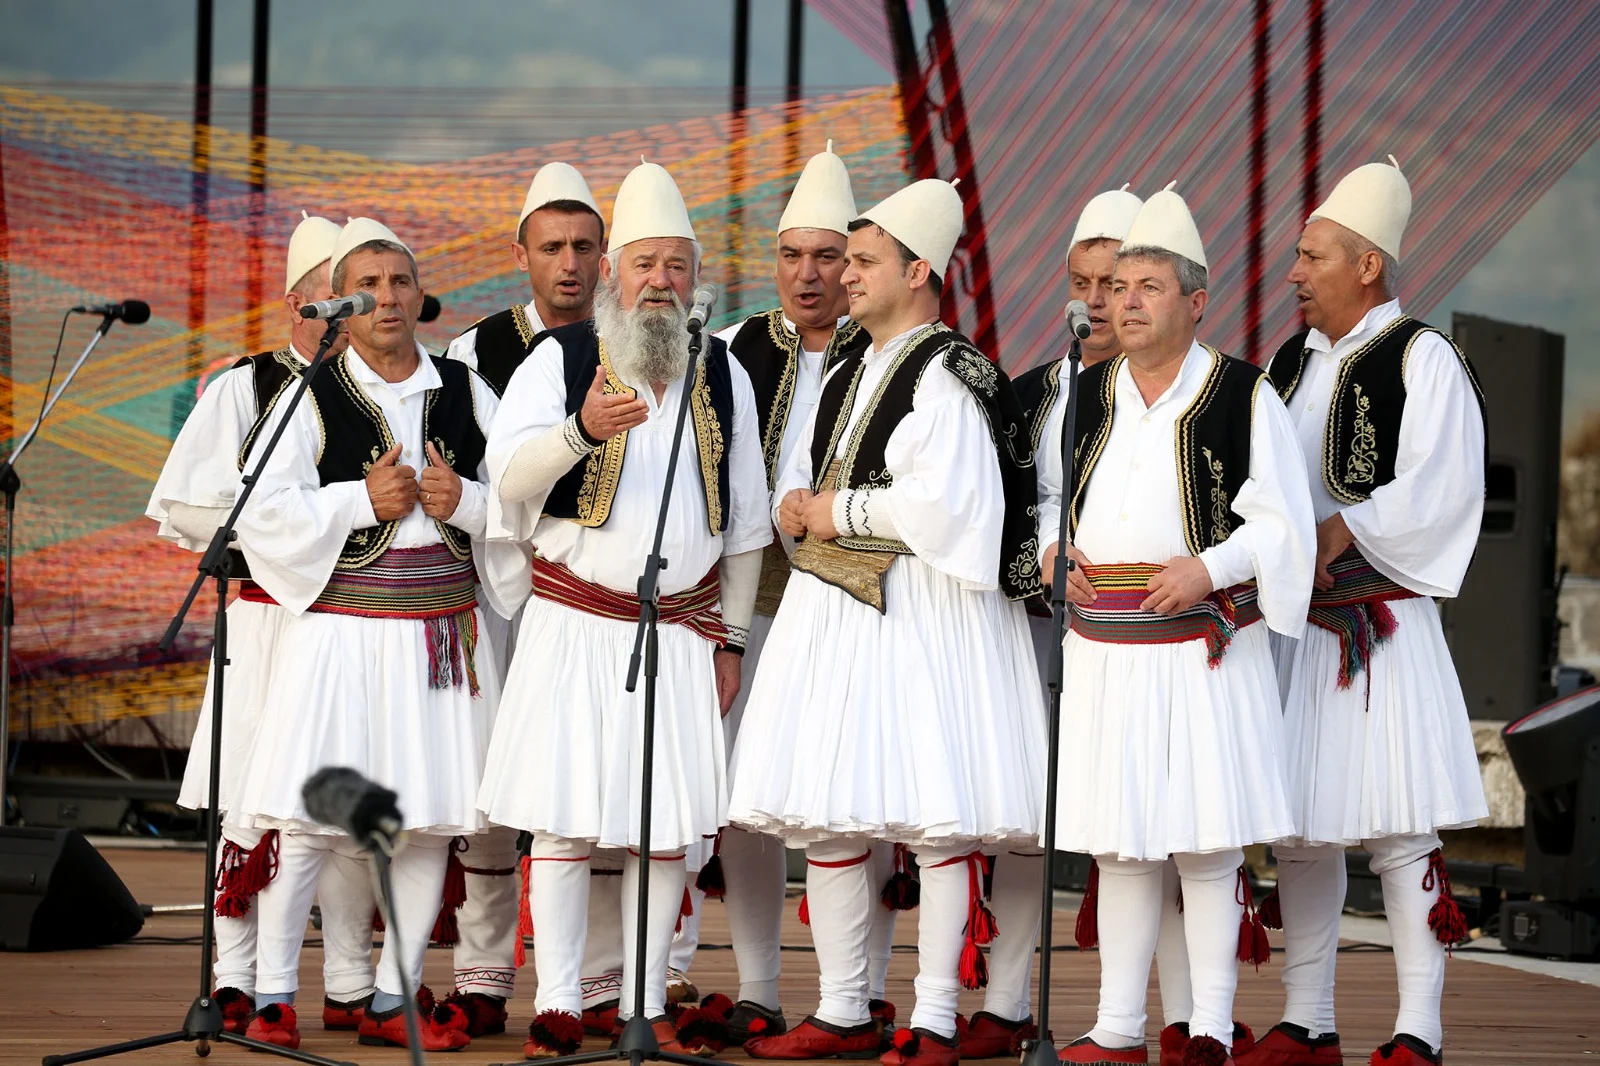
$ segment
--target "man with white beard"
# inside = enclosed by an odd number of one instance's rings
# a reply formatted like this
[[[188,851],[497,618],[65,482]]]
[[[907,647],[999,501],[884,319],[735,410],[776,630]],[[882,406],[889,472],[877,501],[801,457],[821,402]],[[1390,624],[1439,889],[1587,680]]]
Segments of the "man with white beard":
[[[492,535],[533,546],[532,597],[528,599],[478,804],[493,822],[532,831],[529,877],[538,989],[525,1054],[536,1059],[574,1052],[582,1041],[580,967],[584,954],[591,849],[626,848],[620,914],[625,950],[619,1014],[647,1018],[665,1050],[683,1049],[666,1011],[666,961],[685,892],[685,850],[716,833],[726,819],[726,774],[721,719],[738,691],[740,661],[770,523],[754,395],[747,375],[714,337],[698,365],[688,365],[685,305],[698,277],[699,246],[677,185],[663,167],[641,162],[619,188],[593,321],[555,329],[513,375],[489,443]],[[643,692],[623,690],[638,615],[637,578],[651,546],[680,402],[692,404],[661,553],[671,562],[660,578],[659,673],[651,840],[642,841],[636,819],[640,799]],[[644,1003],[634,1002],[637,878],[650,877]],[[502,602],[520,595],[527,571],[500,577]],[[695,374],[687,398],[680,382]]]

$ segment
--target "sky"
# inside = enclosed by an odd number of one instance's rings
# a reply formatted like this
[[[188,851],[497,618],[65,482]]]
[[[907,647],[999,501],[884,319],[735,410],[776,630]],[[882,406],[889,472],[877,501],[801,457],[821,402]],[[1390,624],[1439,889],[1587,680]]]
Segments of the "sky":
[[[269,83],[285,89],[419,87],[502,91],[508,101],[536,89],[542,101],[564,89],[726,88],[730,74],[732,0],[449,0],[339,0],[275,0]],[[1447,330],[1454,309],[1543,327],[1567,335],[1565,424],[1569,430],[1600,409],[1600,354],[1590,340],[1600,334],[1600,150],[1597,146],[1543,196],[1428,318]],[[192,81],[195,2],[184,0],[0,0],[0,83],[184,84]],[[804,82],[810,89],[886,83],[889,74],[822,18],[806,10]],[[216,0],[215,75],[217,85],[248,85],[251,0]],[[753,0],[750,77],[754,87],[782,84],[787,0]],[[1286,264],[1269,264],[1269,278],[1287,268]]]

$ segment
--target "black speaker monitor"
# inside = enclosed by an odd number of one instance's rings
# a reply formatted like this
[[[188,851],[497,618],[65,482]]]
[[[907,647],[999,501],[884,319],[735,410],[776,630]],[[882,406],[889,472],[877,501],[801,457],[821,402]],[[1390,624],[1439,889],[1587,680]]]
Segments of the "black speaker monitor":
[[[125,941],[139,932],[144,924],[140,907],[102,855],[75,829],[0,828],[0,947],[9,951],[42,951],[86,948]]]

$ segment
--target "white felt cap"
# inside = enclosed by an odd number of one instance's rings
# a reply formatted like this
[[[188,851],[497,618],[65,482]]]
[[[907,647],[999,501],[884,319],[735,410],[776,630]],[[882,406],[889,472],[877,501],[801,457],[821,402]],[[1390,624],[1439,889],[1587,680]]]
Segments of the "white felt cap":
[[[554,161],[545,164],[537,171],[529,186],[517,223],[518,231],[529,215],[552,202],[563,201],[573,201],[584,204],[600,216],[600,211],[584,178],[577,169],[564,162]]]
[[[919,257],[929,262],[933,272],[943,278],[964,224],[963,205],[954,183],[938,179],[923,179],[901,189],[861,215],[893,236]]]
[[[325,218],[308,215],[302,210],[302,220],[297,226],[289,241],[286,259],[286,282],[285,293],[292,291],[296,284],[318,266],[330,259],[341,231],[340,225]]]
[[[1390,163],[1366,164],[1346,175],[1307,220],[1326,219],[1337,223],[1364,238],[1398,261],[1412,203],[1411,189],[1396,160],[1390,155]]]
[[[1129,228],[1123,243],[1123,248],[1152,247],[1172,252],[1190,260],[1203,268],[1208,268],[1203,244],[1191,213],[1184,199],[1174,191],[1175,181],[1145,201]]]
[[[614,206],[607,251],[614,251],[641,239],[678,237],[696,240],[685,202],[675,181],[664,167],[645,161],[641,158],[641,163],[630,172],[619,187]]]
[[[388,227],[374,219],[366,217],[355,217],[349,219],[341,231],[332,253],[330,263],[330,276],[349,253],[363,244],[377,240],[386,241],[410,250]]]
[[[1084,241],[1102,239],[1124,240],[1144,201],[1129,191],[1126,183],[1120,189],[1102,192],[1088,201],[1079,217],[1069,245],[1069,250]]]
[[[825,151],[812,157],[803,170],[779,222],[778,232],[798,228],[812,228],[847,234],[849,223],[856,218],[856,208],[848,171],[842,159],[832,151],[832,143],[829,139]]]

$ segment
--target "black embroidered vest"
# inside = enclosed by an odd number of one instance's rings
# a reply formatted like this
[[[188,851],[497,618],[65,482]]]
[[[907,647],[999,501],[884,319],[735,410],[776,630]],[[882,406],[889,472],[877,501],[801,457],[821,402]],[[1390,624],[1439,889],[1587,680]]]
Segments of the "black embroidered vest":
[[[1485,399],[1472,364],[1448,336],[1437,329],[1407,316],[1401,316],[1339,362],[1324,432],[1321,465],[1324,484],[1334,500],[1350,505],[1369,498],[1373,490],[1394,480],[1400,429],[1407,397],[1403,374],[1411,346],[1424,334],[1434,333],[1449,343],[1466,371],[1486,424]],[[1286,340],[1271,360],[1269,374],[1281,398],[1288,404],[1298,386],[1310,354],[1304,345],[1310,331],[1303,331]],[[1487,470],[1487,431],[1485,441]]]
[[[725,530],[729,512],[729,453],[733,437],[733,393],[727,345],[709,335],[703,361],[693,372],[698,376],[690,394],[690,417],[700,465],[710,532],[716,536]],[[584,527],[600,527],[607,520],[620,480],[629,432],[623,432],[602,443],[557,481],[546,498],[543,515],[573,520]],[[590,320],[552,329],[547,336],[562,343],[568,415],[578,412],[594,379],[596,367],[603,363],[608,369],[604,389],[607,394],[632,392],[616,375]],[[681,389],[681,383],[673,383],[668,389]]]
[[[1175,451],[1185,544],[1193,555],[1225,541],[1242,520],[1232,509],[1232,502],[1249,476],[1251,431],[1258,383],[1266,374],[1260,368],[1207,347],[1212,362],[1201,388],[1174,425]],[[1076,532],[1080,510],[1097,463],[1111,435],[1115,406],[1116,380],[1127,357],[1120,355],[1080,371],[1074,449],[1075,483],[1070,512],[1072,532]]]
[[[1013,384],[1023,411],[1024,423],[1027,427],[1033,452],[1037,454],[1048,418],[1061,390],[1061,374],[1066,360],[1057,358],[1035,366],[1014,379]]]
[[[474,345],[478,372],[499,396],[503,396],[512,376],[546,333],[535,329],[527,314],[525,306],[518,304],[479,320],[472,328],[476,330]]]
[[[312,404],[323,437],[317,465],[321,485],[364,480],[376,460],[397,443],[380,408],[369,398],[351,373],[346,359],[360,358],[352,354],[327,361],[311,381],[307,399]],[[472,370],[461,362],[429,356],[443,384],[427,391],[422,422],[424,440],[432,443],[462,480],[475,480],[487,444],[477,416],[471,382]],[[349,571],[368,565],[390,548],[400,521],[394,520],[351,532],[335,567]],[[471,559],[470,536],[440,520],[434,520],[446,545],[459,560]]]
[[[257,435],[280,395],[296,382],[306,365],[296,358],[288,346],[275,351],[265,352],[241,359],[233,365],[234,370],[249,366],[252,372],[256,405],[256,418],[243,439],[236,461],[239,469],[244,470],[246,460],[254,445]]]
[[[738,359],[750,377],[755,395],[769,488],[774,485],[780,472],[777,468],[783,438],[793,399],[799,367],[800,338],[786,329],[781,308],[755,315],[746,320],[729,344],[729,352]],[[822,372],[824,376],[843,357],[864,351],[871,341],[870,335],[852,320],[835,330],[824,353]]]
[[[815,490],[884,488],[894,481],[886,466],[885,452],[890,435],[912,409],[917,385],[927,366],[937,359],[967,387],[987,418],[1001,473],[1005,507],[998,584],[1009,599],[1023,599],[1041,590],[1037,559],[1037,486],[1033,457],[1019,402],[1009,379],[962,335],[938,323],[920,329],[895,355],[847,443],[833,484],[824,483],[852,413],[864,362],[860,352],[846,357],[825,384],[819,402],[811,448]],[[846,548],[912,554],[903,542],[876,537],[839,537],[835,543]]]

